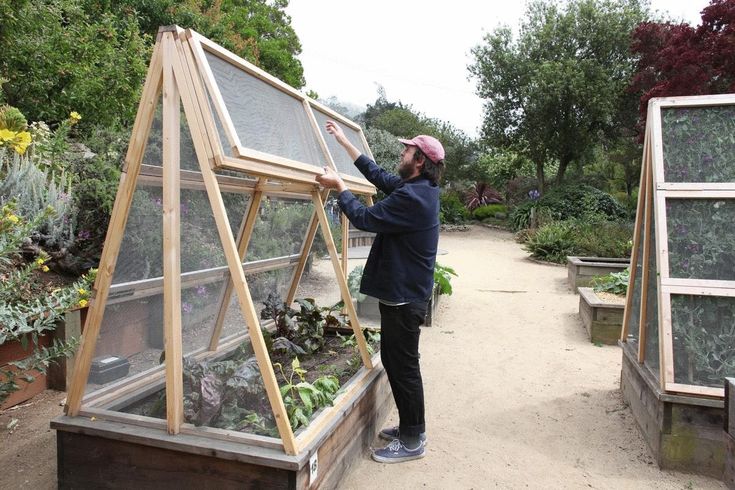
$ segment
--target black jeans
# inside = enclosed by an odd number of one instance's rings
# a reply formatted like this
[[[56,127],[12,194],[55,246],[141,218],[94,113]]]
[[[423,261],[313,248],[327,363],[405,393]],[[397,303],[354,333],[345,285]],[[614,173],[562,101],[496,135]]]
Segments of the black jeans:
[[[381,359],[387,374],[399,415],[399,429],[401,435],[416,437],[425,431],[424,397],[422,380],[419,363],[419,348],[420,326],[424,321],[427,310],[427,301],[396,306],[390,306],[380,303],[381,321]]]

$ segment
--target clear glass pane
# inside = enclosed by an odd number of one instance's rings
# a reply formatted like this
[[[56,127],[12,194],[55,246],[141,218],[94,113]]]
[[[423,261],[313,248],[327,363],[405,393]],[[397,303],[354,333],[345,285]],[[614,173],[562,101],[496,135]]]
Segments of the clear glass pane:
[[[241,143],[244,147],[309,164],[320,168],[326,165],[326,159],[301,101],[258,78],[251,75],[217,56],[205,51],[206,57],[223,98],[226,107]]]
[[[669,265],[671,277],[677,278],[721,280],[735,280],[735,227],[735,204],[735,200],[699,199],[667,199],[666,203],[668,235]]]
[[[685,384],[715,387],[722,388],[724,377],[735,376],[735,298],[710,296],[671,295],[674,361],[674,372],[675,382]]]
[[[321,133],[326,142],[331,155],[339,172],[356,177],[364,178],[363,176],[355,166],[353,161],[343,147],[336,142],[335,138],[326,131],[326,122],[331,119],[328,115],[313,107],[313,111]],[[366,150],[359,132],[341,123],[340,125],[348,139],[362,154],[368,154]]]
[[[664,171],[666,182],[735,182],[735,137],[735,106],[720,106],[718,107],[676,108],[662,109],[662,135],[664,159]]]

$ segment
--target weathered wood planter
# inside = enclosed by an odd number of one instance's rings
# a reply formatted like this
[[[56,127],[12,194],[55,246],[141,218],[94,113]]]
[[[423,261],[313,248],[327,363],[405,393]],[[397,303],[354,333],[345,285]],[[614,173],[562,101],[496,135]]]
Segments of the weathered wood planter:
[[[45,375],[35,371],[29,372],[35,379],[30,384],[21,378],[16,380],[21,389],[13,393],[0,405],[0,409],[5,409],[26,401],[48,388],[65,391],[67,378],[70,374],[71,367],[73,363],[62,357],[49,366]],[[48,347],[52,345],[54,338],[67,341],[75,337],[78,338],[81,333],[81,325],[86,315],[87,309],[81,308],[65,312],[63,320],[59,322],[55,330],[39,338],[39,347]],[[33,354],[35,348],[30,342],[25,350],[19,342],[8,342],[0,346],[0,367],[6,367],[9,363],[23,360]]]
[[[717,478],[722,478],[724,473],[727,448],[724,428],[724,401],[705,397],[683,396],[664,393],[660,388],[658,382],[647,368],[639,363],[629,344],[623,343],[621,388],[624,400],[629,406],[646,442],[661,469],[670,469],[707,475]]]
[[[357,305],[356,309],[358,314],[378,321],[380,318],[379,302],[375,297],[366,296],[364,300],[356,303]],[[429,327],[432,326],[434,316],[438,307],[440,296],[438,287],[435,283],[432,295],[430,299],[425,320],[423,326]]]
[[[363,455],[390,410],[391,392],[384,369],[376,355],[374,369],[359,371],[345,387],[344,394],[335,401],[335,406],[325,410],[310,423],[321,428],[316,437],[295,456],[285,454],[280,439],[245,434],[184,424],[181,434],[170,435],[166,432],[166,421],[105,410],[91,410],[78,417],[62,416],[52,421],[51,427],[57,430],[58,488],[258,488],[279,489],[336,488],[355,460]]]
[[[578,256],[567,256],[568,284],[575,291],[580,287],[584,287],[589,286],[593,278],[607,274],[611,272],[619,272],[624,270],[630,265],[630,260],[626,258],[576,257]]]
[[[735,489],[735,378],[725,378],[725,398],[724,396],[725,410],[724,435],[726,442],[726,456],[724,476],[724,480],[729,489]]]
[[[579,287],[578,292],[580,297],[579,304],[579,314],[590,338],[591,342],[609,345],[616,345],[621,336],[624,308],[624,304],[618,304],[604,301],[597,296],[592,288],[584,287]]]

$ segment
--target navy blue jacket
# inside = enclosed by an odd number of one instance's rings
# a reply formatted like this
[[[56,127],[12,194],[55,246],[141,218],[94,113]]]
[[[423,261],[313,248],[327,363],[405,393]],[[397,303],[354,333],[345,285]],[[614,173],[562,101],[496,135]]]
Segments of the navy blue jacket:
[[[433,277],[439,234],[439,186],[421,175],[405,181],[383,170],[365,155],[361,155],[354,164],[368,180],[388,196],[371,207],[365,207],[348,189],[339,194],[337,203],[357,229],[377,233],[364,268],[360,292],[390,302],[421,302],[429,300],[433,286]]]

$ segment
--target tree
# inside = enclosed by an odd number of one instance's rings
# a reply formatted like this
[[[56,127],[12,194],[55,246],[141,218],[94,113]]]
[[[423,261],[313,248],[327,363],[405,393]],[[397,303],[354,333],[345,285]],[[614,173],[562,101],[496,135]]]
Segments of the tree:
[[[8,103],[19,108],[32,120],[43,120],[52,124],[65,120],[73,109],[83,115],[80,126],[87,130],[94,126],[127,126],[134,120],[139,94],[147,68],[152,46],[159,26],[174,24],[194,29],[296,88],[304,86],[303,67],[296,57],[301,51],[301,46],[285,11],[287,0],[189,0],[185,2],[170,0],[0,0],[0,76]]]
[[[640,96],[639,113],[639,129],[645,126],[648,101],[654,97],[727,93],[735,90],[735,0],[712,0],[710,5],[702,10],[702,24],[696,28],[683,24],[644,22],[634,30],[632,50],[640,57],[630,86],[630,91]],[[641,130],[640,139],[644,138]]]
[[[100,12],[109,11],[115,12],[117,17],[124,18],[133,14],[137,17],[141,31],[155,37],[159,26],[176,24],[184,28],[191,28],[296,88],[304,87],[303,67],[297,57],[301,52],[301,43],[290,24],[291,18],[284,12],[289,0],[190,0],[183,2],[176,0],[82,0]]]
[[[526,21],[522,26],[518,40],[514,40],[510,28],[502,27],[485,36],[484,43],[471,50],[476,60],[469,68],[471,76],[477,79],[477,93],[486,101],[482,140],[487,145],[514,151],[534,162],[541,191],[545,182],[545,165],[552,160],[558,162],[557,182],[561,183],[570,164],[582,165],[595,143],[605,137],[616,137],[616,122],[621,119],[620,110],[631,95],[625,92],[636,62],[629,52],[632,31],[645,17],[647,8],[645,0],[571,0],[562,10],[555,4],[538,0],[529,4]]]
[[[476,144],[462,131],[458,129],[448,122],[428,117],[421,113],[414,111],[410,105],[405,105],[401,102],[392,102],[387,100],[384,89],[380,87],[378,91],[378,97],[375,103],[368,106],[362,118],[366,128],[373,128],[382,130],[398,138],[411,138],[419,134],[425,134],[433,136],[440,140],[445,149],[445,165],[444,182],[456,182],[466,180],[472,172],[472,167],[476,158]]]

